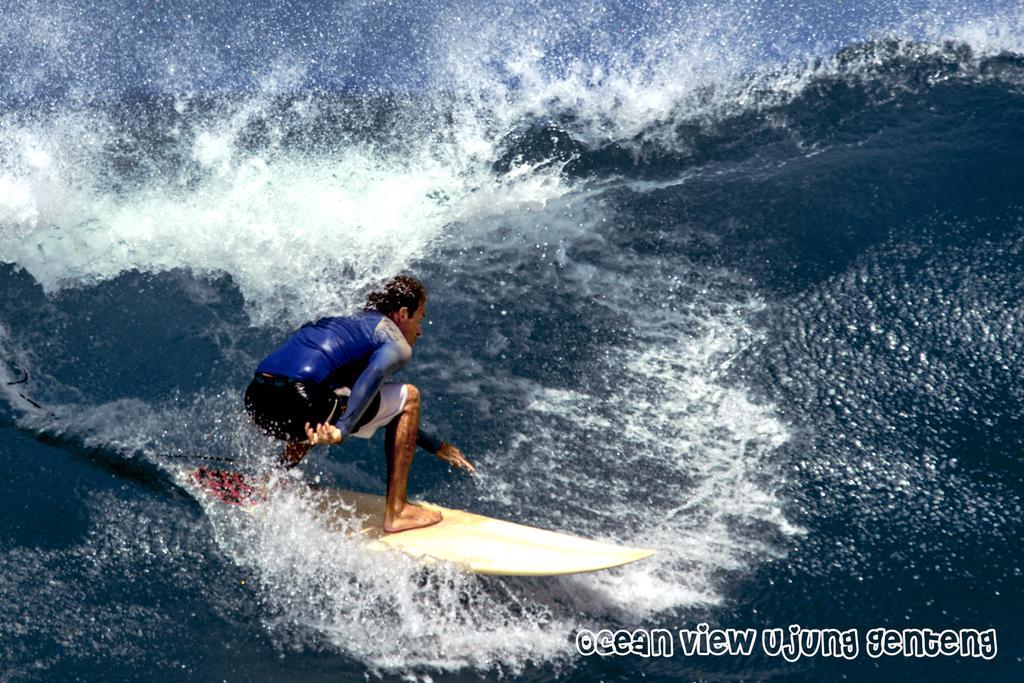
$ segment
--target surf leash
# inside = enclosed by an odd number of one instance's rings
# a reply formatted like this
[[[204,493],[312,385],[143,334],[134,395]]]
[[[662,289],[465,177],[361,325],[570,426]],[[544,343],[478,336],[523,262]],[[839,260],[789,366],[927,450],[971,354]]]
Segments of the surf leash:
[[[162,453],[158,452],[150,454],[159,457],[173,459],[184,459],[223,463],[237,463],[240,458],[219,456],[179,454]],[[39,410],[45,412],[55,420],[59,418],[53,413],[46,410],[43,406],[19,391],[18,395],[29,404]],[[22,368],[18,368],[24,376],[19,379],[6,382],[6,386],[12,386],[27,383],[29,379],[29,373]]]
[[[24,376],[20,379],[6,382],[6,386],[13,386],[26,383],[29,378],[29,373],[23,369],[19,368]],[[42,406],[19,391],[18,394],[21,398],[39,410],[44,410]],[[53,416],[52,412],[50,416]]]

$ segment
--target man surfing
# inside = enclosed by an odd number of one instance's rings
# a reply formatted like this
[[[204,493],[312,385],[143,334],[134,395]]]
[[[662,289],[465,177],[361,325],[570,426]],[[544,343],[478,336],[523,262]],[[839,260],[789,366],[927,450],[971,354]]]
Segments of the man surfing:
[[[254,378],[245,392],[246,411],[263,431],[286,442],[281,461],[286,468],[296,465],[313,445],[342,443],[347,437],[371,438],[378,427],[386,426],[387,485],[384,530],[390,533],[427,526],[441,521],[441,513],[408,503],[405,490],[411,464],[417,445],[453,466],[476,471],[458,448],[419,426],[420,394],[416,386],[386,381],[411,360],[412,348],[421,334],[427,301],[426,290],[420,281],[410,276],[397,276],[369,295],[363,313],[349,317],[327,317],[303,326],[257,366]]]

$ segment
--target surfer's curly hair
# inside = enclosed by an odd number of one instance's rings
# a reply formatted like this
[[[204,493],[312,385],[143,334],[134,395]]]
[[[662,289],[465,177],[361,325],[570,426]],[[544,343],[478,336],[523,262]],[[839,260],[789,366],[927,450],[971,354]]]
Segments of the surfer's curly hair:
[[[417,278],[406,275],[398,275],[391,279],[380,288],[369,293],[364,310],[369,311],[374,311],[387,315],[397,312],[403,307],[407,307],[410,316],[414,314],[420,305],[426,298],[426,288]]]

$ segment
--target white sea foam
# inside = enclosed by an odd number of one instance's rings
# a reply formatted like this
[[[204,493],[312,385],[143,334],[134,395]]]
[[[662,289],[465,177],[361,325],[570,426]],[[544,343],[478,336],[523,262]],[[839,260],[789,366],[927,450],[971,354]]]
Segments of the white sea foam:
[[[0,258],[23,267],[48,290],[100,281],[130,270],[161,271],[184,267],[198,273],[228,272],[243,291],[256,320],[282,316],[293,322],[352,306],[363,288],[427,255],[453,222],[502,212],[504,207],[538,206],[566,191],[554,170],[521,173],[497,183],[477,156],[425,146],[412,154],[391,155],[368,143],[352,143],[333,156],[313,157],[285,152],[263,155],[239,149],[238,133],[254,114],[250,105],[211,123],[197,123],[191,132],[175,131],[192,160],[207,172],[202,181],[183,187],[183,177],[159,177],[137,189],[117,190],[96,170],[102,166],[100,150],[110,139],[112,123],[72,114],[43,123],[11,123],[0,131],[0,147],[6,151],[0,174]],[[471,147],[482,144],[472,131],[461,131],[461,143]]]
[[[672,121],[725,115],[785,101],[834,64],[807,67],[812,47],[777,52],[800,41],[778,28],[773,34],[755,20],[757,4],[731,3],[714,7],[634,8],[622,16],[599,6],[552,10],[505,7],[470,18],[442,10],[429,60],[438,86],[455,93],[445,142],[423,126],[394,133],[403,138],[403,152],[391,155],[374,144],[346,144],[338,155],[303,156],[284,150],[249,151],[238,141],[247,123],[266,114],[275,97],[301,90],[310,70],[308,61],[286,52],[254,72],[255,92],[216,116],[189,113],[191,85],[176,92],[174,79],[157,81],[178,99],[186,123],[162,132],[180,139],[180,150],[209,174],[199,183],[158,174],[139,188],[115,189],[100,171],[104,149],[119,141],[119,127],[96,110],[71,108],[36,119],[13,116],[0,118],[0,258],[22,265],[48,289],[106,279],[130,269],[158,271],[182,266],[200,272],[227,272],[240,284],[258,320],[282,315],[293,321],[355,303],[351,293],[430,254],[436,245],[459,240],[446,227],[486,211],[544,204],[567,191],[555,169],[517,168],[496,184],[487,164],[499,153],[500,138],[526,120],[571,113],[574,135],[593,144],[635,138],[676,147]],[[863,29],[859,37],[888,36],[964,40],[983,54],[1020,49],[1020,9],[962,18],[955,13],[921,12]],[[37,11],[19,11],[17,24],[51,37],[38,43],[56,53],[68,49],[66,21],[41,21]],[[280,141],[287,130],[271,131]]]
[[[672,322],[643,310],[631,320],[643,340],[598,361],[589,372],[609,378],[607,390],[577,391],[519,381],[527,399],[514,418],[522,433],[506,448],[485,455],[490,480],[480,485],[480,495],[510,508],[540,524],[659,550],[655,557],[623,570],[567,580],[569,594],[585,586],[590,603],[576,606],[592,618],[645,619],[659,613],[719,601],[722,595],[721,572],[744,569],[785,551],[784,538],[801,532],[784,516],[771,461],[775,450],[790,437],[770,406],[759,405],[726,377],[730,361],[757,338],[745,319],[757,302],[728,307],[720,314],[708,316],[704,300],[671,313]],[[597,275],[592,285],[650,290],[651,284],[617,275]],[[492,377],[478,393],[486,395],[516,384],[513,377]],[[523,471],[531,473],[529,487],[515,484]],[[584,286],[577,295],[588,297]]]
[[[442,563],[426,567],[395,551],[370,549],[359,533],[360,519],[348,517],[345,511],[318,512],[308,497],[301,494],[302,482],[277,491],[253,514],[200,497],[214,526],[217,541],[237,562],[254,569],[259,588],[268,605],[267,625],[282,644],[303,646],[310,630],[327,638],[374,669],[407,671],[463,668],[488,669],[499,663],[514,672],[532,660],[537,662],[566,657],[569,647],[563,635],[573,625],[553,616],[542,604],[525,599],[497,584],[490,584]]]

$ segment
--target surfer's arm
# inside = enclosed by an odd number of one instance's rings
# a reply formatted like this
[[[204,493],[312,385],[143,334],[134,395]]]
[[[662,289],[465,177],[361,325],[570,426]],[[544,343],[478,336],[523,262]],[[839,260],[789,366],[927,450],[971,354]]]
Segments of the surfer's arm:
[[[437,454],[443,445],[443,440],[433,432],[427,429],[421,424],[420,424],[417,436],[417,446],[431,454]]]
[[[335,423],[341,433],[342,440],[349,436],[373,399],[377,394],[388,377],[403,367],[411,357],[411,348],[404,341],[389,341],[378,348],[371,358],[367,367],[361,374],[352,389],[345,412]]]
[[[417,446],[422,449],[436,456],[454,467],[465,469],[471,472],[475,472],[475,467],[467,460],[456,446],[444,441],[435,433],[427,429],[421,423],[417,437]]]

